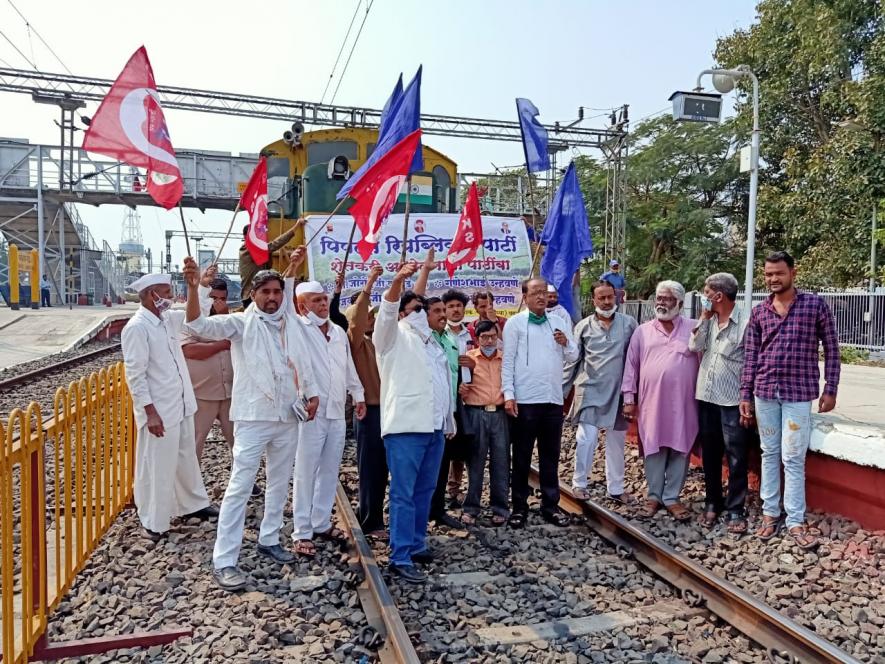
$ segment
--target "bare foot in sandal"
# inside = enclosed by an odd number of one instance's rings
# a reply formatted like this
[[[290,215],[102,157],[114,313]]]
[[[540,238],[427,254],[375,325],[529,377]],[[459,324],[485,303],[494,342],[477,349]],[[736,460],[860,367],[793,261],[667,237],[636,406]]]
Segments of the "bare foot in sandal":
[[[761,525],[756,532],[756,537],[763,541],[767,541],[770,540],[778,534],[780,527],[780,518],[765,515],[762,519]]]
[[[316,549],[312,540],[298,540],[295,544],[294,551],[299,555],[310,558],[314,557],[316,553]]]
[[[788,529],[788,532],[797,545],[801,548],[807,550],[816,547],[819,543],[817,538],[814,534],[810,533],[806,525],[802,524],[803,525],[794,526]]]

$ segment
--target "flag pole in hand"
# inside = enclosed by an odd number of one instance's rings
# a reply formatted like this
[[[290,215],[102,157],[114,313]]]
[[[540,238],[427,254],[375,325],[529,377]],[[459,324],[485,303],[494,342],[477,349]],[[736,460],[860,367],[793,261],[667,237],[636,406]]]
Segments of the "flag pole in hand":
[[[356,223],[355,219],[352,225],[344,258],[342,265],[340,274],[344,274],[346,272],[346,268],[350,253],[352,248],[356,227]]]
[[[218,261],[229,238],[237,215],[240,210],[241,201],[238,201],[236,206],[227,232],[224,238],[221,246],[216,256],[216,258],[213,264],[217,265]]]
[[[401,264],[405,263],[407,251],[408,227],[410,211],[411,189],[411,185],[412,179],[410,174],[406,179],[406,196],[404,216],[404,229],[402,243],[401,260]]]
[[[180,215],[186,246],[187,255],[192,257],[188,233],[183,212],[183,207],[179,201],[178,207]]]

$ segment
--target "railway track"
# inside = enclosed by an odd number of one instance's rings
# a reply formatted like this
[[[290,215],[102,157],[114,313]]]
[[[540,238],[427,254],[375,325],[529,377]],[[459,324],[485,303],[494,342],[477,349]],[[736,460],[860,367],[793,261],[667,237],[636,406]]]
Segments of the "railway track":
[[[84,363],[104,356],[110,353],[119,352],[121,348],[120,342],[106,346],[57,361],[40,367],[36,369],[26,371],[7,378],[0,379],[0,393],[32,381],[45,379],[47,375],[78,366]]]
[[[506,555],[496,555],[498,536],[489,538],[476,528],[471,532],[488,561],[482,566],[489,571],[440,574],[435,570],[424,588],[395,585],[388,588],[373,550],[360,530],[344,486],[339,484],[337,499],[338,513],[352,539],[352,554],[358,558],[364,574],[359,590],[368,621],[377,631],[380,644],[378,655],[381,662],[414,663],[451,655],[463,661],[503,661],[502,650],[520,642],[535,645],[546,639],[574,640],[593,630],[593,618],[575,619],[553,615],[548,623],[515,624],[489,629],[470,630],[471,635],[463,637],[463,619],[451,633],[469,643],[450,654],[435,650],[423,641],[436,639],[442,635],[427,636],[434,630],[415,630],[414,625],[429,623],[432,611],[426,616],[420,616],[421,595],[434,594],[446,586],[456,598],[476,599],[476,594],[457,589],[459,580],[452,584],[455,577],[471,580],[482,589],[494,583],[503,593],[516,592],[513,582],[516,572],[504,568],[526,562],[512,555],[513,549],[506,549]],[[773,662],[832,663],[856,663],[856,659],[727,581],[717,576],[597,503],[577,499],[565,484],[561,484],[561,508],[573,515],[614,548],[616,555],[595,553],[613,567],[634,562],[675,588],[675,603],[684,606],[684,617],[711,613],[761,647],[765,658]],[[661,608],[675,604],[667,601],[651,605],[645,624],[671,617]],[[632,620],[623,609],[599,616],[598,626],[603,632],[610,617],[622,615]],[[487,650],[472,651],[478,633],[486,642]],[[533,570],[542,590],[549,581],[541,576],[542,567]],[[564,550],[570,537],[566,534],[559,547],[565,557],[572,554]],[[533,469],[530,484],[538,488],[537,469]],[[550,538],[572,529],[549,529]],[[550,560],[549,571],[555,572],[556,560]],[[456,602],[450,608],[454,611],[464,607]],[[396,595],[402,608],[396,608]]]

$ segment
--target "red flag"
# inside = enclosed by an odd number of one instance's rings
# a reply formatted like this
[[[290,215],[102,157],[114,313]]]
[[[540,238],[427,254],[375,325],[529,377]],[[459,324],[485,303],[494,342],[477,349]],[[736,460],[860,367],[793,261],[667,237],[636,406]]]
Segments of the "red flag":
[[[364,261],[368,260],[377,245],[381,227],[394,207],[402,185],[406,178],[421,136],[421,130],[417,129],[393,147],[368,170],[364,173],[355,187],[349,191],[349,196],[357,201],[348,209],[363,237],[357,244],[357,250]]]
[[[183,195],[183,181],[160,104],[152,70],[145,48],[141,46],[131,57],[97,110],[84,136],[83,149],[108,156],[130,165],[148,169],[147,191],[157,203],[168,210],[177,205]]]
[[[446,269],[451,279],[456,269],[462,265],[474,259],[478,249],[483,245],[483,234],[479,204],[479,198],[475,181],[470,187],[466,201],[460,217],[457,229],[445,260]]]
[[[265,156],[261,156],[241,197],[240,207],[248,211],[250,222],[249,230],[245,239],[245,244],[250,254],[257,265],[262,265],[268,262],[270,258],[267,239],[268,211],[268,186],[267,163]]]

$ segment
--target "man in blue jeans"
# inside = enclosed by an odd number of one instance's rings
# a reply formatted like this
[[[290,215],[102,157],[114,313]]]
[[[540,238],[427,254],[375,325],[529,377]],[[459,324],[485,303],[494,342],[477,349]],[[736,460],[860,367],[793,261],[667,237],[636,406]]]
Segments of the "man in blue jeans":
[[[417,263],[403,265],[394,277],[380,304],[373,335],[381,382],[381,429],[390,475],[389,524],[391,553],[389,566],[392,573],[410,583],[423,583],[427,577],[414,563],[429,563],[433,557],[425,542],[430,506],[444,449],[444,436],[454,435],[453,402],[450,372],[445,352],[432,336],[423,297],[411,291],[403,292],[404,282],[418,270]]]
[[[816,295],[797,290],[793,284],[796,273],[793,257],[781,250],[766,257],[764,268],[765,283],[771,293],[768,299],[753,307],[744,338],[744,364],[741,379],[740,415],[743,423],[751,421],[755,413],[759,429],[762,453],[760,496],[763,502],[763,521],[756,535],[765,542],[777,534],[780,524],[780,462],[783,461],[785,481],[783,501],[788,532],[800,548],[808,549],[817,545],[817,539],[805,526],[805,458],[810,439],[812,402],[819,395],[818,346],[823,343],[825,363],[825,386],[819,401],[819,413],[829,412],[835,407],[840,371],[840,353],[834,318],[825,302]]]

